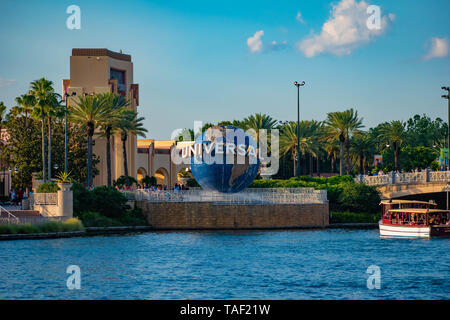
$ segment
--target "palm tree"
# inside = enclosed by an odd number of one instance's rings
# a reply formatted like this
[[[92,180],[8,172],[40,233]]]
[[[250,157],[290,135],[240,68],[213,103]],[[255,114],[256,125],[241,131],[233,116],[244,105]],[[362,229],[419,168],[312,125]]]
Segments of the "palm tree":
[[[18,105],[20,112],[25,114],[25,127],[27,127],[28,123],[28,116],[32,113],[33,109],[33,108],[36,104],[36,100],[34,96],[30,93],[26,94],[23,94],[15,99],[15,101]]]
[[[353,109],[349,109],[342,112],[332,112],[327,114],[327,118],[324,123],[328,126],[327,131],[330,140],[338,140],[340,143],[340,175],[343,175],[344,169],[344,147],[346,150],[346,174],[350,174],[350,139],[351,135],[357,132],[362,126],[362,118],[358,118],[358,113]]]
[[[314,121],[300,121],[300,135],[299,139],[300,145],[300,154],[305,155],[310,154],[311,156],[318,157],[319,147],[318,141],[320,134],[321,123],[313,120]],[[292,122],[285,123],[281,126],[280,143],[280,152],[283,156],[291,152],[294,163],[294,176],[296,176],[297,143],[297,122],[291,121]]]
[[[380,138],[392,144],[394,151],[394,158],[395,170],[400,170],[400,149],[402,144],[406,141],[407,137],[406,130],[405,131],[406,125],[403,121],[395,120],[390,122],[382,124],[380,130]]]
[[[57,93],[53,93],[53,94],[49,96],[49,101],[47,113],[48,135],[48,180],[51,180],[52,170],[52,118],[60,118],[64,116],[64,110],[60,100],[61,96]]]
[[[369,157],[373,154],[372,150],[373,150],[374,143],[369,133],[360,131],[360,132],[354,135],[351,140],[351,150],[352,158],[358,163],[359,171],[360,175],[364,174],[366,170],[366,164],[368,161]]]
[[[259,113],[254,114],[256,115],[252,115],[246,118],[242,121],[242,125],[244,130],[252,129],[255,130],[256,134],[253,138],[258,145],[259,145],[259,140],[260,132],[258,132],[262,129],[267,130],[275,129],[277,121],[268,115]]]
[[[78,102],[72,108],[70,116],[71,120],[72,121],[81,125],[86,131],[88,140],[87,161],[87,186],[89,189],[92,185],[92,171],[93,173],[92,162],[93,155],[92,151],[93,137],[95,130],[99,128],[101,124],[105,122],[108,117],[111,117],[111,109],[106,104],[102,103],[98,96],[86,96],[84,97],[80,97]]]
[[[110,93],[106,93],[99,96],[100,102],[106,106],[111,112],[111,116],[106,118],[102,123],[101,121],[100,129],[107,140],[106,147],[107,176],[107,185],[112,187],[111,152],[111,135],[114,129],[118,124],[118,122],[123,111],[125,111],[129,103],[123,96],[119,94]]]
[[[124,165],[124,169],[125,177],[127,177],[127,184],[128,182],[128,163],[127,158],[126,143],[129,135],[138,135],[144,138],[147,131],[143,126],[142,122],[144,119],[143,117],[137,118],[137,112],[131,110],[127,110],[122,113],[121,119],[118,122],[117,127],[121,135],[122,146],[123,150]]]
[[[52,101],[55,97],[54,95],[53,82],[43,78],[36,80],[31,83],[31,93],[34,97],[36,101],[33,111],[36,115],[40,114],[41,119],[42,149],[42,165],[43,163],[42,173],[44,181],[47,181],[46,174],[46,162],[45,153],[46,149],[45,142],[45,118],[47,111],[48,106]]]
[[[334,140],[328,140],[324,141],[324,146],[323,148],[324,150],[327,154],[330,159],[331,163],[331,173],[334,173],[334,169],[335,163],[337,159],[339,154],[339,150],[340,150],[338,141]],[[327,132],[326,129],[325,132]]]

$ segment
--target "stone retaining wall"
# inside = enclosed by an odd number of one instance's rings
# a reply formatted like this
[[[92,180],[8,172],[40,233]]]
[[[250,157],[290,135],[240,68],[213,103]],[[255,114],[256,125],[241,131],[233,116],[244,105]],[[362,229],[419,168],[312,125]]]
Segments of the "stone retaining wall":
[[[314,227],[323,227],[329,225],[329,207],[328,202],[317,204],[266,204],[262,205],[236,204],[218,204],[211,202],[161,202],[137,201],[137,206],[142,208],[143,212],[151,226],[155,229],[266,229]]]

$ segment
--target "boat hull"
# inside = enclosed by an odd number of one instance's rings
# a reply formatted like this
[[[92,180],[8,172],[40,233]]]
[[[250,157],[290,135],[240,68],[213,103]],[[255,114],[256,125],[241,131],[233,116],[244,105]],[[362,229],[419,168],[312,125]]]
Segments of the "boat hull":
[[[385,237],[406,237],[429,238],[431,234],[429,226],[403,226],[387,225],[380,222],[379,224],[380,236]]]

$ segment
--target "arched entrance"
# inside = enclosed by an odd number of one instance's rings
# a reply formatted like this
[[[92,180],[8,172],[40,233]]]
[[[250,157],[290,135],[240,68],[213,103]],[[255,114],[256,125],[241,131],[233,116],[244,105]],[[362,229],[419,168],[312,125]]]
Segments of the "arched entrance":
[[[146,175],[147,177],[147,170],[146,172],[145,168],[140,167],[137,171],[137,178],[138,184],[142,184],[142,180]]]
[[[169,187],[169,175],[168,171],[164,168],[160,167],[162,168],[157,169],[154,176],[157,180],[157,184],[162,186],[166,186]]]

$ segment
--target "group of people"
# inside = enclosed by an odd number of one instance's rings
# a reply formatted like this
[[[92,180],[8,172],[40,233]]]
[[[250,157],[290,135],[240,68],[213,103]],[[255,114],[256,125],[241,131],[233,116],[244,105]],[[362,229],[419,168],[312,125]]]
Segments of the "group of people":
[[[20,188],[16,191],[15,189],[11,189],[10,194],[10,200],[11,204],[15,205],[19,205],[22,201],[23,199],[27,197],[26,192]]]
[[[148,186],[146,186],[138,185],[138,189],[148,190],[153,191],[163,191],[172,190],[176,192],[182,190],[189,190],[189,188],[187,185],[181,184],[176,183],[173,188],[168,188],[167,185]]]

